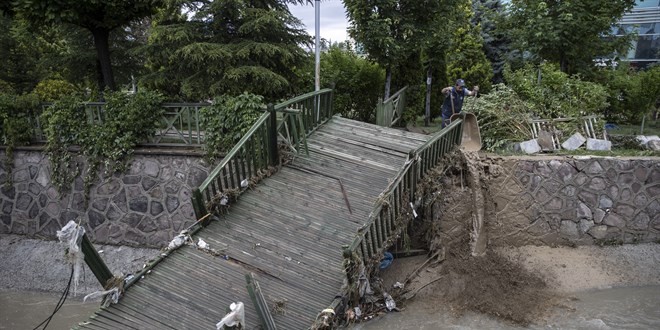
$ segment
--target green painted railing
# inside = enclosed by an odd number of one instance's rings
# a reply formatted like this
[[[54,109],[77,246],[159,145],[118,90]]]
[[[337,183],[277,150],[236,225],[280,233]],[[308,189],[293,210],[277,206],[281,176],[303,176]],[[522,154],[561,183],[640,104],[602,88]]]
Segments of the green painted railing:
[[[391,127],[401,120],[402,115],[406,105],[406,91],[408,87],[407,85],[384,101],[379,100],[376,110],[376,124],[380,126]]]
[[[204,107],[210,106],[210,103],[163,103],[164,113],[160,118],[158,128],[154,135],[141,144],[147,145],[188,146],[199,146],[204,143],[204,131],[200,125],[200,110]],[[102,123],[105,117],[104,102],[87,102],[85,105],[85,117],[89,123]],[[37,142],[46,142],[38,115],[35,117],[35,128],[33,140]],[[52,105],[51,103],[41,103],[42,110]]]
[[[308,93],[276,105],[269,104],[265,112],[235,146],[230,150],[217,167],[213,170],[199,187],[193,190],[192,202],[195,212],[196,218],[200,219],[209,213],[209,204],[216,202],[224,196],[239,194],[250,185],[255,183],[273,171],[280,163],[278,139],[294,149],[298,154],[302,148],[306,148],[306,139],[308,135],[325,122],[332,117],[332,89],[325,89],[320,91]]]
[[[461,119],[457,119],[444,129],[437,133],[423,145],[416,149],[411,151],[405,164],[394,179],[379,197],[367,221],[359,230],[354,240],[344,251],[344,258],[349,259],[356,254],[364,262],[368,275],[381,260],[385,251],[392,246],[413,217],[413,209],[417,196],[417,183],[427,174],[429,170],[437,165],[445,154],[451,151],[460,144],[462,135],[463,123]],[[357,275],[353,269],[345,269],[349,285],[355,281]],[[355,260],[346,260],[345,265],[355,264]]]
[[[250,185],[250,180],[261,175],[271,167],[279,165],[279,158],[277,150],[276,123],[276,115],[271,106],[269,111],[264,113],[234,147],[230,150],[217,167],[213,170],[199,187],[193,190],[192,202],[195,213],[196,219],[200,219],[208,214],[207,204],[215,198],[231,191],[239,192]]]
[[[306,140],[307,136],[317,128],[331,118],[333,114],[332,105],[333,89],[324,89],[322,90],[313,92],[302,95],[278,104],[274,107],[275,111],[281,114],[281,119],[278,126],[278,134],[297,154],[304,148],[308,153]]]

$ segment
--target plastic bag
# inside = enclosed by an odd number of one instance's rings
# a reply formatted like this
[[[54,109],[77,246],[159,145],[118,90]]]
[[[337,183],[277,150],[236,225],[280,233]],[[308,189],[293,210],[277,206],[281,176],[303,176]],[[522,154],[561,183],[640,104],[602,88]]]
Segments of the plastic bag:
[[[77,292],[77,287],[79,283],[79,279],[83,268],[84,254],[81,249],[81,243],[86,230],[71,220],[60,230],[56,234],[60,242],[66,245],[68,262],[72,263],[74,269],[73,276],[74,296]]]
[[[174,237],[172,241],[168,244],[167,250],[174,250],[187,243],[193,243],[192,238],[188,235],[187,231],[182,231],[181,233]]]
[[[89,299],[103,298],[102,305],[104,307],[110,306],[110,303],[115,304],[118,302],[119,296],[119,289],[115,287],[109,290],[101,291],[97,291],[89,294],[84,297],[82,301],[86,301]]]
[[[237,303],[232,303],[230,306],[231,313],[230,311],[226,316],[222,318],[220,322],[216,324],[216,330],[222,330],[225,325],[230,327],[239,325],[240,324],[242,328],[246,328],[245,322],[244,309],[244,305],[241,301]]]

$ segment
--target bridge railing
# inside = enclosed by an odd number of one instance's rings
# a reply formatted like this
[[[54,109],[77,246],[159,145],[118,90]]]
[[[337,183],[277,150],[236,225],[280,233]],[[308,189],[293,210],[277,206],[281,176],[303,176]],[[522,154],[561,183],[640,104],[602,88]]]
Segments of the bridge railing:
[[[159,120],[159,124],[154,135],[142,143],[145,145],[189,146],[198,146],[204,143],[204,131],[200,124],[200,110],[204,107],[212,106],[210,103],[162,103],[161,106],[164,110],[163,114]],[[85,117],[88,123],[102,123],[105,119],[105,102],[85,102]],[[35,121],[35,127],[33,139],[36,142],[46,142],[39,116],[41,114],[37,114]],[[52,103],[41,103],[42,112],[48,107],[52,106]]]
[[[364,262],[368,274],[372,271],[374,266],[380,262],[386,249],[393,245],[397,238],[406,228],[414,213],[414,204],[417,198],[417,184],[429,170],[438,164],[444,155],[460,144],[463,126],[462,120],[458,119],[442,130],[437,133],[423,145],[409,153],[408,159],[397,175],[377,200],[367,222],[361,227],[353,241],[344,252],[345,259],[353,258],[355,254]],[[345,269],[349,285],[357,279],[356,268]],[[345,265],[355,264],[355,260],[346,260]]]
[[[266,176],[270,175],[280,163],[278,136],[285,143],[299,152],[302,147],[306,148],[306,137],[315,129],[332,117],[332,89],[325,89],[320,91],[308,93],[276,105],[269,104],[264,113],[234,147],[230,150],[217,167],[213,170],[199,187],[193,190],[192,203],[195,211],[196,219],[203,219],[216,204],[225,205],[249,186],[254,184]]]
[[[406,91],[409,86],[405,86],[387,99],[383,101],[379,100],[376,110],[376,124],[380,126],[391,127],[401,120],[406,103]]]

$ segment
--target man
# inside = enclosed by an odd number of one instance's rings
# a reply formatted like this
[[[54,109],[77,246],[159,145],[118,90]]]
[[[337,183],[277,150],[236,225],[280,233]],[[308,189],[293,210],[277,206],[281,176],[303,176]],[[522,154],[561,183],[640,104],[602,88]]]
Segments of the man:
[[[450,123],[450,118],[452,114],[459,113],[461,112],[464,99],[465,96],[476,96],[476,95],[480,87],[476,86],[471,91],[464,87],[465,83],[463,79],[457,79],[455,87],[447,87],[442,89],[442,93],[446,96],[442,106],[442,129]]]

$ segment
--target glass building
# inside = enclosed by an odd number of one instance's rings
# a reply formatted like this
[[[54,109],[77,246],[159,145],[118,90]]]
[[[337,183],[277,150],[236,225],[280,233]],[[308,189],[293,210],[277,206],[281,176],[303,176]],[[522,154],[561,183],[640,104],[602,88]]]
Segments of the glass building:
[[[633,66],[644,67],[650,64],[660,62],[660,0],[637,0],[634,9],[629,13],[625,14],[621,21],[622,29],[627,32],[636,32],[638,36],[631,44],[631,48],[622,60],[629,61]],[[623,31],[619,31],[615,34],[621,35]]]

